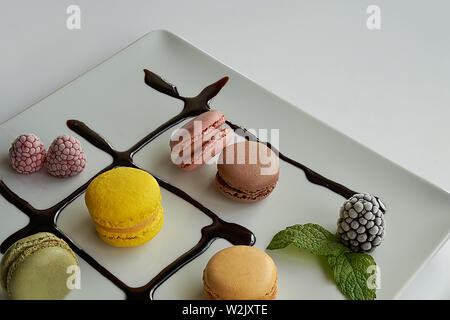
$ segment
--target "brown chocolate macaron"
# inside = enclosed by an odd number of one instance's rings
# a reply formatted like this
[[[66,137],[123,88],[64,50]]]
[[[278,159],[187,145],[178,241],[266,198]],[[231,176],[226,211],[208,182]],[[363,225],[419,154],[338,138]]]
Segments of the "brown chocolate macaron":
[[[217,168],[216,183],[219,191],[229,198],[235,200],[243,202],[254,202],[259,201],[267,197],[274,189],[277,183],[279,176],[279,160],[277,155],[264,144],[253,141],[245,141],[229,145],[223,150],[218,160]]]

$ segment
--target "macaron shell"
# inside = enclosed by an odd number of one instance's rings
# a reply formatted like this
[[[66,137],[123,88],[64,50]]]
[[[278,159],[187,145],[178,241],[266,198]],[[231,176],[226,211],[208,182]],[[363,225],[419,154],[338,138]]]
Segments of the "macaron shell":
[[[241,202],[255,202],[260,201],[268,197],[275,188],[277,183],[270,185],[261,190],[254,192],[247,192],[234,188],[230,186],[222,179],[217,172],[215,181],[218,189],[223,195],[230,199]]]
[[[69,253],[67,249],[59,246],[47,247],[34,251],[30,248],[25,251],[22,258],[15,262],[11,268],[8,277],[8,294],[12,300],[37,300],[62,299],[68,294],[70,290],[67,286],[67,281],[70,274],[67,273],[68,266],[79,265],[76,257]]]
[[[258,192],[268,187],[273,185],[278,181],[279,173],[279,160],[275,153],[263,144],[253,141],[246,141],[229,145],[223,150],[218,160],[217,168],[220,176],[230,187],[240,190],[246,193]]]
[[[156,236],[160,231],[163,225],[164,219],[163,212],[163,208],[160,206],[156,215],[151,223],[140,230],[135,232],[125,233],[109,232],[101,228],[96,227],[98,233],[102,240],[111,245],[118,247],[132,247],[137,246],[143,244],[147,242]]]
[[[66,272],[68,266],[79,264],[77,258],[66,242],[50,233],[41,232],[19,240],[12,245],[6,252],[2,259],[1,266],[2,284],[10,299],[62,299],[69,291],[66,284],[69,276]]]
[[[171,154],[182,154],[187,156],[192,153],[191,150],[201,150],[202,146],[210,141],[218,138],[218,135],[223,135],[223,130],[231,130],[230,128],[226,128],[222,129],[220,125],[219,127],[210,127],[203,131],[202,133],[190,140],[185,141],[186,139],[178,143],[175,143],[172,147],[172,140],[171,143]]]
[[[233,132],[230,128],[226,128],[220,131],[216,131],[214,138],[203,144],[200,151],[194,151],[194,152],[191,158],[191,164],[186,164],[182,163],[178,166],[182,169],[186,171],[191,171],[197,168],[207,162],[224,149],[231,141],[233,137]]]
[[[3,256],[0,266],[1,274],[1,283],[4,290],[6,290],[7,286],[7,278],[8,272],[11,266],[22,253],[27,249],[42,243],[45,241],[57,241],[61,240],[54,235],[50,233],[44,232],[40,232],[19,240],[17,241],[10,247],[8,249]]]
[[[218,128],[222,126],[225,122],[226,118],[220,111],[216,110],[210,110],[199,115],[188,122],[178,130],[174,131],[173,136],[177,136],[179,132],[176,131],[183,129],[187,131],[190,135],[191,139],[190,141],[179,141],[171,139],[170,144],[171,149],[176,145],[180,143],[187,144],[191,144],[195,140],[203,137],[205,131],[211,128]],[[201,126],[195,126],[196,122],[201,124]]]
[[[277,284],[276,282],[270,291],[270,292],[265,295],[264,296],[253,300],[275,300],[277,296],[278,292],[278,289]],[[228,300],[226,299],[221,298],[214,293],[209,287],[205,285],[204,291],[205,289],[206,298],[209,300]]]
[[[145,171],[133,168],[124,167],[120,167],[108,171],[95,178],[88,186],[85,197],[85,201],[91,216],[95,223],[110,228],[127,228],[132,227],[148,219],[153,215],[157,213],[161,204],[161,195],[159,186],[155,178]]]
[[[272,259],[263,251],[254,247],[244,246],[232,246],[216,253],[210,260],[205,268],[203,277],[206,294],[216,299],[223,299],[230,300],[241,299],[245,300],[260,299],[264,299],[276,295],[277,272],[276,267]]]

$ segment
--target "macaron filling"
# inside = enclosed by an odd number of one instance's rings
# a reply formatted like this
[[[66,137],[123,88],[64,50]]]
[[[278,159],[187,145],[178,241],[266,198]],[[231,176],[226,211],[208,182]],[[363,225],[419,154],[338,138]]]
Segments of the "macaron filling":
[[[151,224],[155,219],[155,216],[153,216],[148,219],[132,227],[124,228],[114,228],[103,226],[94,221],[96,227],[103,229],[105,231],[113,233],[130,233],[139,231]]]
[[[218,171],[216,177],[216,184],[221,192],[225,195],[233,199],[238,199],[246,201],[258,201],[263,199],[267,197],[273,191],[276,186],[276,182],[269,186],[259,190],[254,191],[244,190],[231,185],[225,181]]]
[[[114,245],[119,246],[127,246],[128,241],[134,240],[138,241],[138,243],[147,241],[153,238],[160,230],[162,226],[164,218],[163,217],[163,210],[161,205],[154,216],[142,222],[135,226],[126,228],[115,228],[107,227],[94,223],[100,236],[107,242]]]
[[[193,135],[191,135],[191,139],[187,141],[181,140],[183,141],[170,141],[170,147],[172,148],[172,152],[177,152],[179,153],[186,149],[193,147],[195,141],[202,139],[202,142],[205,143],[211,140],[211,136],[217,132],[221,127],[225,123],[226,117],[222,114],[219,119],[210,125],[205,128],[203,128],[201,132]],[[195,121],[196,119],[191,120]],[[197,120],[200,121],[202,120]],[[176,136],[176,131],[175,134]]]
[[[231,140],[233,132],[230,128],[221,128],[225,124],[226,118],[221,112],[215,110],[209,111],[193,119],[180,129],[174,132],[173,137],[180,137],[181,140],[170,140],[172,162],[184,170],[192,170],[198,167],[208,161],[222,150]],[[196,127],[196,122],[200,122],[202,127]]]
[[[138,224],[132,227],[124,228],[114,228],[103,226],[100,224],[94,221],[96,227],[97,227],[107,232],[114,233],[133,233],[138,232],[144,229],[153,223],[157,217],[159,218],[161,210],[158,210],[158,213],[145,220]]]
[[[199,165],[205,163],[221,151],[226,144],[230,141],[232,130],[229,128],[225,128],[219,131],[217,128],[207,129],[200,145],[196,147],[196,142],[192,142],[192,144],[177,152],[179,148],[178,145],[172,150],[172,159],[175,159],[175,163],[180,163],[179,167],[183,169],[187,168],[193,165]]]

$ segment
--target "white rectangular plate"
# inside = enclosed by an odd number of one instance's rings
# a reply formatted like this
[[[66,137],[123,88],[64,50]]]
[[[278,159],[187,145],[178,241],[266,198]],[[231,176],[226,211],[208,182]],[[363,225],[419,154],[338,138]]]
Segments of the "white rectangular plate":
[[[103,136],[116,150],[124,150],[182,110],[182,102],[160,93],[144,84],[142,68],[149,69],[176,85],[182,96],[194,96],[207,85],[225,76],[231,77],[228,83],[211,103],[212,108],[219,109],[233,122],[247,128],[280,129],[280,151],[327,177],[355,190],[368,192],[380,196],[389,209],[386,215],[387,232],[384,243],[372,254],[381,269],[382,281],[378,299],[394,299],[447,238],[450,230],[450,198],[448,194],[378,155],[284,101],[171,33],[164,31],[155,31],[146,35],[106,61],[0,126],[0,178],[15,192],[36,208],[45,209],[55,204],[111,163],[111,157],[85,140],[81,139],[88,161],[86,170],[77,177],[61,180],[48,176],[44,170],[29,176],[18,175],[9,167],[8,150],[11,142],[18,134],[34,132],[48,147],[55,136],[72,133],[65,124],[67,119],[78,119]],[[243,204],[226,199],[214,189],[215,165],[206,165],[192,172],[183,172],[171,164],[168,143],[172,130],[168,130],[137,153],[134,158],[136,164],[185,191],[224,220],[245,226],[256,234],[256,246],[264,250],[276,232],[292,224],[317,223],[335,233],[339,209],[344,199],[327,189],[307,182],[303,171],[281,161],[279,183],[271,196],[259,203]],[[200,229],[212,220],[180,198],[162,189],[165,222],[162,230],[152,241],[135,248],[115,248],[104,243],[97,236],[82,195],[62,211],[57,226],[101,264],[129,286],[135,287],[145,284],[176,258],[194,246],[200,238]],[[278,251],[268,251],[278,267],[279,281],[279,299],[343,299],[342,295],[336,287],[324,261],[306,252],[291,248]],[[156,290],[155,299],[203,299],[202,272],[209,258],[220,249],[231,245],[220,238],[204,253],[177,272]],[[123,299],[124,293],[81,259],[81,289],[72,291],[67,299]],[[26,225],[29,218],[0,196],[0,241]]]

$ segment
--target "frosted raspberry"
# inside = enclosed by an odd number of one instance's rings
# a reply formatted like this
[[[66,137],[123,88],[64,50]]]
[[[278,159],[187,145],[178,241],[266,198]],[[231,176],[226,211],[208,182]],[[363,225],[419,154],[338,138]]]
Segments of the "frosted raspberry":
[[[14,140],[9,150],[10,159],[12,168],[19,173],[24,174],[30,174],[39,171],[43,167],[46,157],[46,150],[43,144],[39,138],[33,134],[22,134]]]
[[[49,173],[55,177],[66,178],[74,176],[82,172],[86,164],[86,159],[85,154],[82,149],[79,140],[74,137],[66,135],[63,135],[56,138],[52,143],[48,151],[47,158],[46,167]]]

